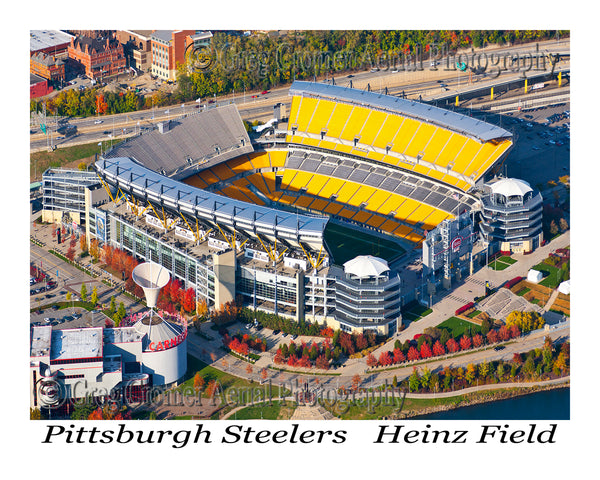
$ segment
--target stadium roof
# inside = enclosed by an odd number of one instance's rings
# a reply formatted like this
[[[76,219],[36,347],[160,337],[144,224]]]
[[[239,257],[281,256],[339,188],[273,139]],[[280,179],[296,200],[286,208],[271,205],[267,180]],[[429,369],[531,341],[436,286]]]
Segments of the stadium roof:
[[[373,277],[378,277],[383,273],[390,270],[388,264],[388,262],[383,259],[369,255],[363,255],[355,257],[355,258],[344,263],[344,271],[348,274],[354,275],[360,278]]]
[[[523,180],[510,178],[505,178],[496,182],[489,184],[492,193],[497,194],[503,195],[507,197],[516,196],[523,196],[529,192],[534,191],[527,182]]]
[[[157,173],[127,157],[101,159],[94,165],[99,175],[112,185],[118,185],[121,190],[128,191],[137,197],[161,204],[176,211],[194,215],[199,219],[211,222],[223,222],[220,224],[251,232],[256,228],[263,228],[272,234],[283,239],[299,239],[303,241],[302,237],[321,238],[329,217],[321,216],[313,216],[281,211],[237,200],[191,186]]]
[[[424,103],[392,96],[345,87],[327,84],[301,81],[295,81],[290,88],[289,95],[312,96],[357,104],[362,106],[378,108],[429,123],[438,125],[442,127],[477,139],[482,142],[513,136],[510,132],[495,125],[490,124],[474,118]]]

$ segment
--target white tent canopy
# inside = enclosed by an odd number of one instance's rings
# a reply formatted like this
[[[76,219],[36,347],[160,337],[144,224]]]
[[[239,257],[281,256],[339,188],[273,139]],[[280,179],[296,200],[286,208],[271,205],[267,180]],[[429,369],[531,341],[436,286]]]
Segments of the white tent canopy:
[[[344,263],[344,271],[348,274],[350,274],[360,278],[371,277],[377,277],[389,270],[388,262],[383,259],[369,255],[356,256],[355,258]]]
[[[532,269],[528,271],[527,277],[527,281],[538,284],[543,278],[543,273],[539,271]]]
[[[566,295],[570,295],[570,280],[568,280],[561,283],[558,288],[558,291]]]

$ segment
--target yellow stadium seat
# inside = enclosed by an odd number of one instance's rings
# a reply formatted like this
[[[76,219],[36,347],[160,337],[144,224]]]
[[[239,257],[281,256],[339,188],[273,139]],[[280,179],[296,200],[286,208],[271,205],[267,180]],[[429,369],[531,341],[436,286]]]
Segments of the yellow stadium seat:
[[[227,180],[232,177],[236,174],[224,163],[214,165],[211,169],[214,174],[221,180]]]
[[[423,228],[430,230],[438,225],[447,218],[455,218],[450,213],[440,210],[436,208],[432,211],[430,215],[426,217],[423,221]]]
[[[385,218],[381,217],[377,215],[373,215],[368,219],[366,223],[371,226],[375,228],[379,228],[381,224],[385,221]]]
[[[490,142],[486,143],[480,152],[469,166],[465,170],[464,174],[467,176],[471,176],[474,172],[478,172],[476,180],[507,150],[511,146],[511,141],[505,141],[497,145]]]
[[[284,194],[279,198],[279,202],[282,203],[290,205],[294,203],[296,201],[297,197],[289,195]]]
[[[344,127],[353,107],[350,105],[341,103],[337,103],[333,112],[326,127],[327,131],[327,135],[335,138],[340,137],[341,132]]]
[[[391,220],[387,219],[379,228],[389,233],[392,233],[400,224]]]
[[[319,193],[324,186],[330,178],[324,175],[315,174],[307,185],[307,193],[312,195],[319,196]]]
[[[314,98],[308,97],[302,97],[301,100],[300,105],[295,123],[298,125],[298,130],[303,132],[307,131],[308,124],[313,116],[318,100]]]
[[[398,132],[393,142],[392,150],[399,153],[403,153],[414,137],[421,122],[408,118],[406,118],[402,124],[401,128]]]
[[[270,166],[269,156],[267,152],[256,153],[250,154],[250,160],[252,165],[254,169],[269,168]]]
[[[338,192],[342,185],[344,181],[331,177],[330,177],[327,183],[323,187],[319,193],[320,197],[329,199],[332,195]]]
[[[382,190],[376,190],[373,194],[368,200],[368,204],[366,208],[372,211],[377,211],[385,203],[387,199],[391,197],[390,192]]]
[[[404,237],[406,239],[414,243],[418,243],[417,244],[423,241],[424,239],[424,237],[420,235],[413,231]]]
[[[211,185],[220,181],[220,179],[209,169],[201,171],[197,174],[207,185]]]
[[[247,171],[252,169],[252,165],[247,155],[243,155],[243,156],[232,159],[226,162],[228,166],[236,175]]]
[[[201,179],[198,175],[194,175],[185,179],[184,182],[189,185],[199,188],[203,189],[207,187],[208,186],[206,182]]]
[[[431,168],[427,166],[420,164],[415,164],[413,167],[413,171],[417,173],[419,173],[423,175],[428,176],[429,172]]]
[[[288,120],[291,130],[291,126],[297,123],[297,118],[299,111],[301,97],[297,96],[293,96],[290,111],[289,120]]]
[[[290,188],[295,190],[299,190],[306,187],[313,175],[311,172],[297,171],[296,174],[290,184]]]
[[[268,152],[270,159],[270,163],[272,167],[276,167],[281,168],[285,166],[285,162],[287,157],[287,151],[283,150],[272,150]]]
[[[307,207],[313,202],[314,198],[306,196],[303,196],[298,198],[294,204],[294,206],[305,208],[309,208]]]
[[[448,130],[440,128],[436,128],[435,132],[426,150],[424,155],[423,160],[433,164],[438,163],[438,159],[439,155],[443,149],[446,145],[453,133]]]
[[[360,143],[367,145],[372,145],[376,136],[377,136],[386,118],[387,114],[383,112],[376,110],[371,110],[367,121],[366,121],[362,130],[360,133]]]
[[[291,184],[297,172],[296,170],[290,169],[286,169],[283,174],[282,178],[281,187],[283,189],[287,189]]]
[[[463,148],[459,151],[457,155],[454,159],[454,165],[452,169],[455,172],[462,174],[475,157],[480,151],[483,147],[483,145],[476,141],[471,139],[469,139]]]
[[[228,197],[231,198],[249,203],[252,203],[250,199],[241,192],[237,187],[228,185],[220,190],[219,193]]]
[[[352,145],[348,145],[336,144],[335,146],[335,150],[336,152],[349,153],[353,150],[353,146]]]
[[[408,235],[413,231],[413,229],[405,225],[401,225],[398,227],[393,231],[394,235],[404,238]]]
[[[322,148],[334,151],[337,143],[325,140],[321,140],[318,145],[321,149]]]
[[[404,152],[407,155],[416,158],[419,152],[425,152],[427,147],[431,140],[435,132],[436,127],[430,124],[424,122],[420,122],[419,128],[410,142],[407,146]]]
[[[347,209],[348,208],[344,208],[338,212],[337,215],[344,217],[349,219],[353,217],[356,213],[355,211]]]
[[[403,196],[396,194],[391,194],[388,200],[383,203],[377,210],[376,212],[384,215],[388,215],[393,211],[397,211],[401,204],[406,200]]]
[[[403,122],[404,118],[399,115],[387,114],[386,118],[380,130],[376,135],[375,139],[373,140],[372,145],[380,148],[385,149],[387,145],[393,143],[394,139],[396,136]]]
[[[421,204],[413,199],[407,198],[404,201],[397,210],[396,218],[401,219],[405,219],[415,212],[415,211]]]
[[[435,163],[444,167],[448,165],[452,161],[454,161],[458,151],[460,151],[466,143],[468,139],[461,135],[456,133],[452,133],[451,137],[441,151],[437,158]]]
[[[367,221],[373,214],[369,212],[363,211],[358,211],[352,218],[352,220],[361,223],[366,223]]]
[[[275,193],[276,189],[275,186],[276,178],[276,174],[273,172],[264,172],[262,173],[263,179],[270,193]]]
[[[331,178],[330,182],[334,181],[339,183],[340,187],[337,193],[337,201],[347,204],[352,196],[356,193],[360,186],[359,184],[352,182],[345,182],[341,180],[335,178]]]
[[[359,206],[363,203],[368,202],[370,198],[377,190],[373,187],[368,186],[364,185],[361,185],[354,195],[349,199],[347,203],[354,206]]]
[[[310,204],[309,208],[318,212],[322,212],[324,209],[329,203],[328,201],[321,199],[316,199]]]
[[[329,100],[319,99],[315,110],[311,120],[307,126],[307,132],[316,134],[320,134],[322,129],[325,127],[335,107],[335,103]]]
[[[260,191],[264,194],[267,195],[270,193],[265,183],[261,174],[257,173],[244,178],[246,178],[250,183],[251,183]]]
[[[325,211],[327,213],[335,215],[344,207],[342,205],[336,204],[332,202],[330,202],[329,205],[326,206]]]
[[[369,109],[362,107],[355,106],[352,111],[341,133],[340,138],[348,140],[353,140],[355,136],[359,135],[362,129],[369,114]]]
[[[415,224],[423,221],[426,217],[430,215],[434,209],[434,208],[428,205],[424,204],[420,204],[418,208],[413,211],[407,218],[406,216],[406,222],[413,224]]]

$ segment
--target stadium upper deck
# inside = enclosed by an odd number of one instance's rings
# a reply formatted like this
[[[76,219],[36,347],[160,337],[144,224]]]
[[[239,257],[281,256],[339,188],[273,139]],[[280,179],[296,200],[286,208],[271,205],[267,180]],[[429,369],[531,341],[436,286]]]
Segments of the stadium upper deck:
[[[421,103],[375,93],[331,85],[297,81],[291,86],[292,104],[289,117],[287,143],[318,147],[359,156],[381,163],[395,166],[467,191],[506,153],[512,144],[512,134],[501,128],[464,115]]]
[[[243,154],[252,152],[253,148],[238,111],[234,105],[228,105],[215,108],[165,123],[162,128],[136,137],[118,145],[106,154],[105,158],[130,157],[150,169],[170,177],[179,179],[187,177],[199,168],[205,168]]]
[[[328,217],[289,213],[233,199],[225,198],[221,195],[209,192],[164,176],[146,167],[127,157],[100,159],[95,165],[96,170],[101,178],[115,189],[145,203],[153,204],[172,212],[176,216],[183,215],[232,232],[254,237],[258,234],[272,242],[281,241],[298,248],[301,243],[312,250],[319,251],[323,244],[323,234]]]

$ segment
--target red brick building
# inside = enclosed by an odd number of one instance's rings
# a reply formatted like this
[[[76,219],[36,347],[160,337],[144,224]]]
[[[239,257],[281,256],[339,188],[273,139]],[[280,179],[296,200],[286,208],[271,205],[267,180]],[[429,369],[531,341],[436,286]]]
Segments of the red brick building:
[[[48,86],[48,82],[46,79],[34,74],[30,74],[30,98],[36,98],[44,96],[52,92],[53,88]]]
[[[85,74],[92,79],[100,79],[122,73],[126,70],[126,61],[122,44],[115,38],[111,36],[104,38],[92,38],[84,36],[79,36],[72,40],[68,50],[69,59],[70,58],[77,62],[85,68]]]
[[[38,52],[30,56],[30,73],[37,75],[57,84],[65,80],[65,62],[61,59],[51,55],[48,55],[42,52]]]

